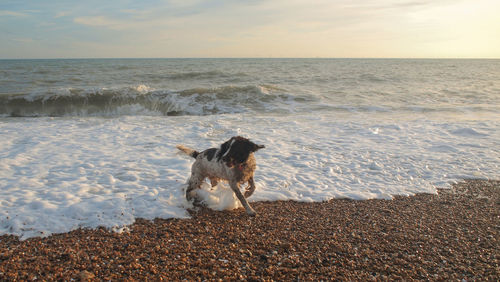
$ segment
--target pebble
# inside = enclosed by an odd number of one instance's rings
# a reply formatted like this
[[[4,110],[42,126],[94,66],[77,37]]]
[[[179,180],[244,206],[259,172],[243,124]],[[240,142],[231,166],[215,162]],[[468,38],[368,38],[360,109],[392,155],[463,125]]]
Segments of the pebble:
[[[0,280],[131,280],[292,280],[353,280],[357,281],[378,280],[497,280],[500,275],[498,265],[499,248],[496,238],[500,238],[500,219],[498,215],[500,200],[500,181],[468,180],[454,185],[452,189],[441,189],[438,195],[420,194],[409,197],[395,196],[393,200],[374,200],[358,201],[339,199],[318,203],[304,203],[285,201],[251,203],[260,216],[249,219],[244,210],[218,211],[203,209],[192,211],[190,219],[156,219],[152,221],[139,219],[126,231],[119,234],[102,228],[77,230],[44,238],[33,238],[23,241],[13,236],[0,236]]]

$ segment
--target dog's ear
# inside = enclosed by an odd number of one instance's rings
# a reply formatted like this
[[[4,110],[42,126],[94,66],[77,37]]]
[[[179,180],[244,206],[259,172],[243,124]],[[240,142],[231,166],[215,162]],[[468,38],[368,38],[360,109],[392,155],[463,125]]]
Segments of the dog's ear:
[[[254,147],[252,151],[255,152],[261,149],[265,148],[265,146],[263,145],[254,144]]]
[[[217,161],[219,161],[221,160],[223,156],[227,155],[228,152],[226,152],[230,149],[230,145],[231,143],[234,139],[234,137],[232,137],[232,138],[222,144],[221,143],[220,149],[217,155]]]

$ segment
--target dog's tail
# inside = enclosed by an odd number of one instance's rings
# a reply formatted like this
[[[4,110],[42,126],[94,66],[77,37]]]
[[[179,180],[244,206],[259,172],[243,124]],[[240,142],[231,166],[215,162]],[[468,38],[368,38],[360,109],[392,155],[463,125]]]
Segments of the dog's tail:
[[[179,150],[192,157],[195,158],[199,155],[199,152],[195,150],[182,145],[178,145],[175,147],[179,149]]]

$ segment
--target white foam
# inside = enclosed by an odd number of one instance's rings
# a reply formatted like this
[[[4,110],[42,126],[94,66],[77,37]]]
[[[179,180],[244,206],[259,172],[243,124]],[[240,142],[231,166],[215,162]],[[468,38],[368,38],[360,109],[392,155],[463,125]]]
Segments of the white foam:
[[[137,86],[136,85],[135,90],[138,92],[142,94],[145,94],[154,90],[154,89],[150,87],[143,84],[141,84]]]
[[[199,199],[201,199],[202,203],[208,207],[212,209],[220,211],[223,210],[230,210],[238,208],[242,206],[234,193],[229,186],[225,183],[221,182],[214,187],[207,183],[203,183],[200,190],[199,188],[196,192]]]
[[[258,166],[255,177],[257,188],[249,201],[293,200],[311,202],[345,197],[355,199],[389,199],[394,195],[409,195],[422,192],[435,194],[436,188],[465,177],[484,178],[500,178],[499,158],[500,122],[496,120],[476,122],[472,121],[442,121],[420,118],[415,120],[356,116],[346,119],[330,114],[293,116],[232,114],[228,115],[170,117],[158,116],[128,116],[116,118],[31,118],[0,119],[0,234],[14,234],[25,238],[69,231],[78,228],[103,226],[121,232],[137,218],[153,218],[188,217],[187,208],[192,206],[185,201],[184,190],[193,159],[179,156],[175,145],[182,144],[201,150],[219,145],[234,135],[243,135],[267,147],[256,153]],[[213,189],[207,184],[198,193],[210,208],[219,210],[241,207],[227,184],[222,183]]]

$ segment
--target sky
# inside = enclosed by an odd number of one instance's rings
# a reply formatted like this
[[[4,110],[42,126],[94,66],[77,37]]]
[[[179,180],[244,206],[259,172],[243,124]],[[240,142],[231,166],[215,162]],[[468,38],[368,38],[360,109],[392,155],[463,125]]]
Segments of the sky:
[[[144,0],[140,1],[96,0],[75,1],[65,0],[0,0],[0,58],[165,58],[188,57],[303,57],[354,58],[500,58],[500,0],[232,0]]]

